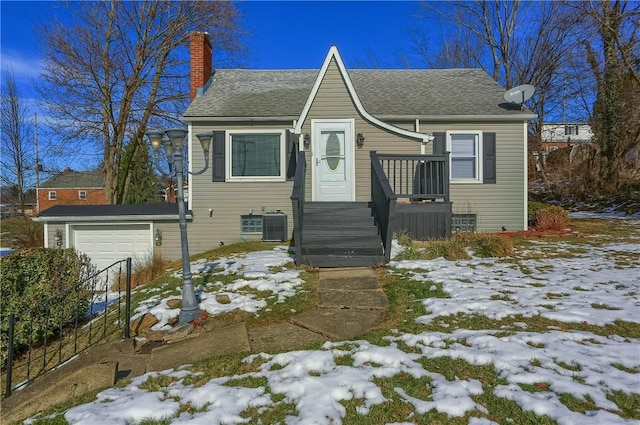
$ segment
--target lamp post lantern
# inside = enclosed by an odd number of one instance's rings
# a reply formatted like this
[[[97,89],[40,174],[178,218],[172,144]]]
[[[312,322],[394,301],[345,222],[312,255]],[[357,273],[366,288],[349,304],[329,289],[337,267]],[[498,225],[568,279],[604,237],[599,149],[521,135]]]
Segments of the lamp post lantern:
[[[179,315],[179,323],[188,323],[200,317],[201,313],[198,304],[192,280],[187,232],[186,211],[184,197],[184,176],[189,171],[185,169],[183,155],[184,144],[187,134],[187,130],[181,129],[170,129],[166,130],[150,130],[145,133],[153,148],[155,157],[155,164],[159,171],[163,172],[159,163],[160,145],[164,146],[168,163],[169,175],[176,177],[178,194],[177,198],[181,244],[182,270],[183,281],[182,286],[182,296],[181,309]],[[189,174],[196,175],[204,173],[209,167],[209,149],[213,134],[213,132],[196,134],[203,148],[205,163],[204,168],[198,172]]]

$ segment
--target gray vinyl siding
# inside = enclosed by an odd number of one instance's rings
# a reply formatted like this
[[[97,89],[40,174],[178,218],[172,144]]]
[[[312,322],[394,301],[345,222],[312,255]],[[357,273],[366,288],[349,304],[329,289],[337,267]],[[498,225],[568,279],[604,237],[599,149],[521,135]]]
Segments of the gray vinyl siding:
[[[66,233],[66,227],[64,223],[48,223],[47,228],[47,235],[48,245],[44,248],[57,248],[55,244],[55,232],[58,228],[62,233],[63,248],[65,247]]]
[[[524,123],[470,123],[468,124],[420,124],[420,130],[427,133],[438,132],[445,132],[451,130],[477,130],[496,133],[496,184],[469,184],[451,183],[451,200],[453,204],[453,212],[463,214],[477,214],[477,231],[482,232],[500,232],[503,226],[509,231],[524,230],[526,215],[526,198],[525,183],[527,166],[526,162],[524,140]],[[426,153],[432,152],[430,146]]]
[[[246,240],[261,240],[262,234],[241,234],[241,215],[248,215],[251,208],[254,215],[262,215],[263,210],[267,212],[279,210],[287,214],[289,238],[293,227],[291,201],[292,181],[274,182],[212,182],[212,172],[211,168],[200,176],[190,176],[193,204],[189,208],[193,213],[193,221],[188,224],[190,255],[219,247],[220,243],[229,244]],[[204,166],[201,146],[194,134],[207,131],[218,131],[250,129],[264,129],[268,131],[280,131],[292,128],[292,123],[279,123],[235,122],[230,124],[210,123],[200,123],[192,126],[193,170],[198,171]],[[209,209],[213,210],[210,217]]]
[[[181,258],[181,250],[180,235],[179,222],[177,221],[172,221],[152,222],[152,232],[154,239],[154,249],[156,253],[160,254],[163,259],[168,260],[176,260]],[[161,231],[162,237],[162,246],[155,246],[155,236],[158,229]],[[188,226],[191,224],[188,220]]]

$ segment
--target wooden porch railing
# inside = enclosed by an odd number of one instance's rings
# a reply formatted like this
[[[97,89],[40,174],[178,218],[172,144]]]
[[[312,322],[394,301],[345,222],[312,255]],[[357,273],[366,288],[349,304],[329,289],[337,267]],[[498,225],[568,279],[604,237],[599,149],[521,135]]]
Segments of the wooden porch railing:
[[[400,198],[408,198],[412,201],[428,200],[449,202],[449,153],[435,155],[414,155],[392,154],[376,154],[377,158],[389,182],[392,191]]]
[[[292,206],[294,229],[294,239],[296,254],[296,264],[299,265],[302,257],[302,234],[304,215],[305,189],[306,161],[305,154],[304,152],[298,152],[296,168],[293,186],[292,194],[290,198],[292,202]]]
[[[382,240],[384,250],[385,262],[388,263],[391,257],[391,249],[393,233],[395,228],[395,208],[397,197],[392,188],[382,167],[379,157],[375,151],[370,151],[371,163],[371,193],[372,207]]]

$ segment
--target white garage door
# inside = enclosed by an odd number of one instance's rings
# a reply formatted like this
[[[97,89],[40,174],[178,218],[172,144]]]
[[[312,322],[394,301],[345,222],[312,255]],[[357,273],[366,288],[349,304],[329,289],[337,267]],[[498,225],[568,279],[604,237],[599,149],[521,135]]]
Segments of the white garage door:
[[[153,247],[150,224],[112,224],[110,225],[90,225],[74,226],[72,230],[73,238],[73,245],[77,250],[86,254],[92,259],[94,264],[101,270],[117,261],[131,257],[135,263],[139,262],[144,263],[153,254]]]

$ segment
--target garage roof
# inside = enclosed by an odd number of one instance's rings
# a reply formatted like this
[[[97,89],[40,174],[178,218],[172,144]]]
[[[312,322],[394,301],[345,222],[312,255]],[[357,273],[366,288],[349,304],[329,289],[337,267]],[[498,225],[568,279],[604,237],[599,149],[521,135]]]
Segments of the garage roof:
[[[155,203],[151,204],[129,204],[107,205],[57,205],[41,212],[39,216],[34,218],[35,221],[41,221],[45,222],[54,221],[119,221],[132,220],[136,221],[145,220],[176,220],[179,218],[178,213],[178,207],[176,203]],[[192,211],[187,211],[187,218],[192,219]]]

